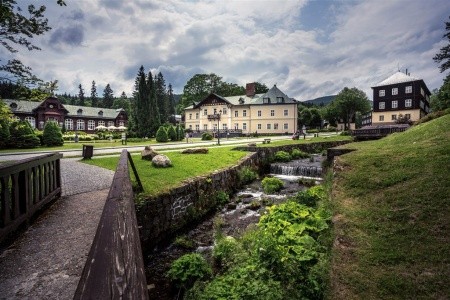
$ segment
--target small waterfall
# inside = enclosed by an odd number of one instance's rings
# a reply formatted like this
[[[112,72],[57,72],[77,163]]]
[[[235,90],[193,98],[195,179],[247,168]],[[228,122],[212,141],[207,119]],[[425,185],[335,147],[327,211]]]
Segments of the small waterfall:
[[[314,166],[294,165],[287,165],[275,164],[271,164],[270,169],[270,173],[273,174],[278,174],[290,176],[299,176],[312,177],[316,178],[322,176],[322,169],[323,168]]]

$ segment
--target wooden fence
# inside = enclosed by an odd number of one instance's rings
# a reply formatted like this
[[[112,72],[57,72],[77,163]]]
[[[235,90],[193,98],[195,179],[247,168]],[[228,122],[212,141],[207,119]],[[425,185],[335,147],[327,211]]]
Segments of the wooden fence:
[[[410,127],[408,126],[393,126],[391,127],[370,128],[366,129],[362,128],[363,129],[357,129],[352,131],[352,136],[358,139],[374,139],[381,138],[393,133],[398,132],[402,132],[408,129]]]
[[[103,211],[90,252],[75,294],[73,299],[148,299],[148,293],[144,269],[144,265],[135,211],[134,198],[128,165],[129,161],[141,189],[142,187],[130,155],[127,151],[123,149]]]
[[[0,243],[4,241],[20,228],[28,225],[35,215],[48,203],[60,197],[61,191],[60,161],[62,154],[58,153],[54,153],[0,165]]]

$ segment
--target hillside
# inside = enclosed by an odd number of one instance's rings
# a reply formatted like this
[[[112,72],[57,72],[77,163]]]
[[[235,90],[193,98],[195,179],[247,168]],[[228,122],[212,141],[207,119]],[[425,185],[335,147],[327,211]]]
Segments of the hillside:
[[[450,114],[416,126],[403,133],[394,134],[381,140],[349,144],[343,147],[358,150],[337,158],[332,197],[335,213],[333,218],[335,239],[333,247],[330,283],[328,298],[333,299],[449,299],[450,257]]]
[[[310,104],[318,106],[325,106],[332,102],[336,96],[337,95],[328,95],[330,96],[325,96],[309,100],[303,101],[300,103],[306,104]]]

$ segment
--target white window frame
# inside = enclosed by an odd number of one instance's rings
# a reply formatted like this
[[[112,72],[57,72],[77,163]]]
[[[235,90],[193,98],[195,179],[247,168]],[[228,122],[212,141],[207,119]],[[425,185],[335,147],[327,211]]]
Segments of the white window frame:
[[[195,130],[198,131],[200,130],[200,125],[198,124],[195,125]]]
[[[261,130],[262,126],[261,128],[261,124],[257,124],[257,129],[260,130]]]
[[[108,121],[107,125],[108,123],[108,127],[113,126],[115,126],[114,121]]]
[[[234,129],[237,130],[239,129],[239,124],[237,123],[234,124]]]
[[[288,130],[289,128],[289,124],[288,123],[284,123],[284,130]]]
[[[288,115],[289,110],[285,109],[287,110],[284,110],[284,116],[288,116],[289,114]]]
[[[234,113],[235,117],[238,117],[239,113],[238,115],[238,111],[235,111],[235,115]]]
[[[406,99],[405,102],[405,108],[408,107],[412,107],[412,99]]]
[[[204,115],[207,115],[208,114],[207,109],[204,109]]]
[[[379,120],[380,122],[384,121],[384,115],[379,115]]]
[[[65,119],[65,129],[68,130],[73,130],[73,120],[69,118],[70,119]]]
[[[384,97],[385,95],[385,90],[379,90],[379,97]]]
[[[261,110],[258,110],[257,115],[259,117],[263,116],[262,115],[262,114]]]
[[[85,130],[85,121],[81,119],[78,119],[77,122],[77,130]]]
[[[191,121],[192,117],[192,113],[189,114],[189,118]]]
[[[247,115],[247,111],[245,110],[243,110],[243,117],[246,117]]]
[[[397,121],[397,115],[396,114],[392,114],[391,116],[391,120],[395,121],[396,119]]]
[[[196,112],[196,119],[199,119],[199,114],[200,113]]]
[[[247,123],[243,123],[242,126],[243,130],[247,130]]]
[[[125,127],[125,125],[124,121],[119,121],[119,127],[122,127],[120,126]]]
[[[93,120],[88,120],[88,127],[87,125],[88,130],[95,130],[95,121]]]
[[[203,130],[207,131],[208,129],[208,125],[206,124],[203,125]]]
[[[270,113],[271,116],[275,116],[275,111],[273,110],[271,110]]]
[[[412,86],[406,86],[405,89],[405,93],[407,94],[412,93]]]
[[[227,108],[223,108],[222,110],[222,114],[225,115],[227,114]]]
[[[385,102],[379,102],[379,109],[385,109]]]
[[[398,88],[392,88],[392,95],[398,95]]]
[[[270,123],[266,125],[266,129],[269,130],[271,130],[271,124]]]
[[[399,101],[396,100],[392,101],[392,108],[395,109],[393,108],[398,108],[398,102]]]
[[[27,121],[34,130],[36,127],[36,122],[34,117],[28,116],[26,118],[25,116],[25,121]]]
[[[99,121],[98,122],[98,126],[105,126],[105,121],[101,120]]]

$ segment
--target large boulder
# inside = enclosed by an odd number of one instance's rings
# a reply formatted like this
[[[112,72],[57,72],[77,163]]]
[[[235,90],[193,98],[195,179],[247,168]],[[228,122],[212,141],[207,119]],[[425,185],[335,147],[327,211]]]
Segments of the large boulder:
[[[158,155],[157,155],[152,159],[152,163],[155,167],[159,167],[164,168],[173,166],[170,160],[166,155],[160,154]]]
[[[207,154],[209,150],[207,149],[209,148],[192,148],[190,149],[186,149],[181,152],[181,153],[186,154]]]
[[[159,154],[155,151],[149,146],[145,146],[144,150],[141,153],[141,158],[145,160],[151,160],[156,156]]]

